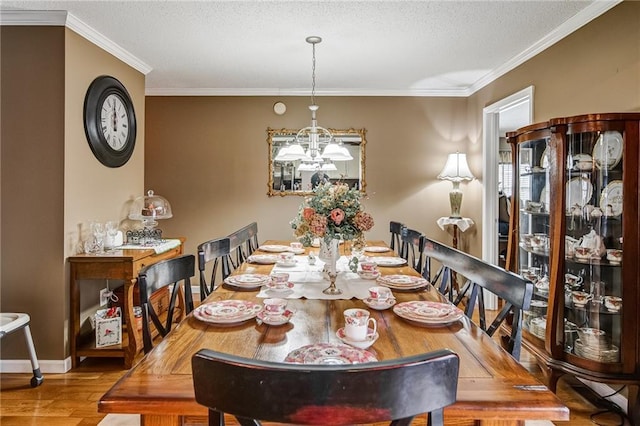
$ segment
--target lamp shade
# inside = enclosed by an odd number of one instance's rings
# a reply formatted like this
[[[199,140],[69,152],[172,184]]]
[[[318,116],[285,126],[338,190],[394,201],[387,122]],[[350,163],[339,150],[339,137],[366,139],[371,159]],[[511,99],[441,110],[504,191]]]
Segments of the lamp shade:
[[[469,169],[466,157],[466,154],[457,152],[448,155],[447,161],[443,169],[438,176],[438,179],[449,180],[455,182],[460,182],[464,180],[472,180],[475,178]]]

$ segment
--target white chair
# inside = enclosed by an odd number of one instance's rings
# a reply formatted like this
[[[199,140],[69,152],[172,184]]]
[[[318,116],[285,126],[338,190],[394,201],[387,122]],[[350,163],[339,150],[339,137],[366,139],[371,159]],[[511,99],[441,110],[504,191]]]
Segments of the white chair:
[[[40,371],[34,345],[29,326],[30,320],[30,315],[23,313],[0,313],[0,339],[9,334],[20,329],[24,329],[25,338],[31,361],[33,373],[34,375],[31,380],[31,386],[34,387],[41,385],[44,379]]]

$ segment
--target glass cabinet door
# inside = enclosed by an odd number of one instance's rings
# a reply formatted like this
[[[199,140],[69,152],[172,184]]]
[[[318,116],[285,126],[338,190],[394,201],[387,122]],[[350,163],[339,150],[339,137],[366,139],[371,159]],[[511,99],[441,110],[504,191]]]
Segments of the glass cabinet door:
[[[550,268],[550,217],[549,212],[550,198],[549,162],[550,158],[549,143],[550,139],[545,131],[543,136],[518,143],[516,164],[518,205],[518,223],[517,272],[534,283],[534,293],[530,309],[523,313],[524,329],[544,342],[547,317],[547,311],[549,300]]]
[[[623,235],[622,223],[623,205],[622,159],[624,144],[622,132],[614,130],[598,131],[594,130],[573,132],[570,127],[564,139],[566,156],[564,179],[565,199],[565,209],[564,316],[564,351],[583,359],[605,363],[615,363],[620,362],[622,294],[622,257]]]

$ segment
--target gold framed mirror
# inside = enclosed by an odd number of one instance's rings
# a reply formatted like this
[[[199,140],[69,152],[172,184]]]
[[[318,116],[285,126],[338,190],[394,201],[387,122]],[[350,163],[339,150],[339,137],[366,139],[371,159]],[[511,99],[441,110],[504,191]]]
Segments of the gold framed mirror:
[[[333,143],[347,150],[350,155],[351,159],[330,161],[321,157],[321,151],[325,146],[316,147],[316,153],[310,155],[304,160],[288,160],[283,158],[281,149],[295,142],[299,130],[291,129],[275,129],[267,128],[268,157],[268,196],[281,196],[292,195],[305,196],[313,193],[313,188],[319,183],[326,181],[347,183],[350,187],[359,189],[366,193],[365,166],[366,129],[328,129],[333,136]],[[304,148],[309,149],[302,144]]]

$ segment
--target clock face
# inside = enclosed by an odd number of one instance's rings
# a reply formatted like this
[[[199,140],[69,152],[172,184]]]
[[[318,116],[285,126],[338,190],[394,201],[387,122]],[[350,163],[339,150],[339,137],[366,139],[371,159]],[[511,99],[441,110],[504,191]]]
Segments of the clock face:
[[[100,76],[95,79],[88,88],[84,104],[84,122],[85,132],[90,149],[98,160],[107,167],[119,167],[125,164],[130,158],[134,151],[136,135],[136,119],[132,100],[123,84],[114,77],[106,76]]]
[[[122,151],[125,147],[129,132],[128,122],[129,122],[127,110],[121,97],[115,94],[109,94],[103,103],[101,110],[101,124],[102,132],[108,145],[113,149],[117,151]]]

